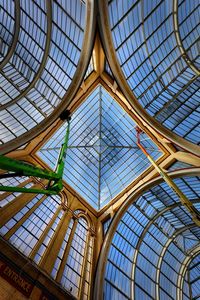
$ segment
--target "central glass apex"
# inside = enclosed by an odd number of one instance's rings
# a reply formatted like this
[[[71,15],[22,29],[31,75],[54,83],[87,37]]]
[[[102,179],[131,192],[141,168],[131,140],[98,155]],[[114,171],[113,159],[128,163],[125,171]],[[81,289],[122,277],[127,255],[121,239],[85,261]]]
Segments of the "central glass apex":
[[[135,130],[136,124],[133,120],[100,84],[78,108],[72,116],[70,127],[70,133],[64,175],[64,180],[94,208],[98,210],[107,204],[118,194],[122,191],[148,167],[150,163],[138,147],[136,143],[136,132]],[[38,156],[48,164],[53,169],[56,163],[66,130],[67,124],[64,124],[48,141],[38,152]],[[156,159],[162,155],[155,144],[143,133],[143,144],[150,152],[153,158]]]

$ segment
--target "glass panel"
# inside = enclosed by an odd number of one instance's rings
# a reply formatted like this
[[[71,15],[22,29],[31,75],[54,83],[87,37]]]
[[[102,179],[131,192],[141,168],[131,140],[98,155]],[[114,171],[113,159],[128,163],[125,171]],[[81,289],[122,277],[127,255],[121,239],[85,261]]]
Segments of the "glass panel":
[[[93,237],[90,237],[88,253],[86,267],[86,273],[84,287],[84,299],[90,299],[91,280],[92,264],[93,255],[94,239]]]
[[[185,57],[188,56],[191,62],[198,70],[200,65],[200,58],[198,49],[199,9],[199,5],[198,1],[178,1],[178,10],[177,15],[178,31],[185,54],[183,55],[180,48],[177,43],[173,18],[173,2],[166,0],[148,1],[150,0],[138,1],[122,1],[114,0],[109,3],[109,16],[114,47],[121,67],[125,77],[131,89],[144,109],[145,108],[150,115],[154,117],[167,128],[188,140],[196,144],[200,144],[199,135],[200,126],[199,101],[199,80]]]
[[[107,218],[107,220],[103,222],[102,227],[103,225],[103,230],[104,236],[105,236],[107,232],[109,227],[112,220],[112,219],[110,216],[108,220]]]
[[[191,262],[188,268],[188,273],[190,288],[192,296],[192,300],[198,300],[200,297],[200,254],[198,254]]]
[[[192,167],[194,166],[180,161],[177,161],[173,163],[168,169],[169,171],[173,171],[179,169],[183,169]]]
[[[13,32],[14,34],[15,20],[14,22],[15,17],[14,12],[15,14],[15,9],[16,9],[14,1],[10,1],[4,0],[0,3],[1,16],[0,21],[1,44],[0,42],[0,61],[3,61],[4,58],[7,54],[12,44],[13,39],[14,37]]]
[[[70,185],[96,209],[100,209],[128,186],[139,175],[150,166],[150,163],[137,145],[135,128],[136,124],[133,120],[110,95],[102,86],[98,86],[81,105],[72,116],[68,149],[64,173],[64,179]],[[51,168],[54,168],[66,130],[66,124],[64,124],[43,146],[38,153],[39,157],[45,161]],[[143,134],[141,140],[145,148],[150,150],[153,158],[158,159],[162,154],[157,147],[149,137]]]
[[[113,76],[113,75],[110,67],[106,59],[105,64],[105,68],[104,66],[106,73],[108,73],[112,78]]]
[[[20,28],[18,40],[13,54],[7,64],[4,66],[0,75],[1,85],[0,97],[1,99],[1,105],[11,103],[8,107],[0,112],[0,144],[5,143],[21,135],[34,127],[51,114],[61,101],[71,82],[77,68],[82,46],[84,33],[86,6],[84,2],[80,0],[68,1],[52,1],[49,5],[49,1],[26,1],[20,0]],[[11,43],[14,25],[14,3],[12,0],[9,4],[4,0],[0,7],[2,13],[0,29],[2,42],[0,48],[0,59],[5,56]],[[51,37],[49,51],[47,36],[48,26],[52,27]],[[40,75],[31,89],[27,90],[39,71]],[[52,6],[52,19],[47,6]],[[44,67],[41,73],[40,67],[44,62]],[[15,104],[11,104],[14,99],[18,100]],[[25,93],[23,97],[19,95]]]
[[[12,193],[7,196],[0,201],[0,207],[3,207],[14,200],[14,199],[22,194],[23,193],[17,192],[13,192],[15,193]],[[27,188],[31,188],[34,184],[35,183],[30,182],[24,185],[23,186],[23,187],[29,189]],[[2,196],[3,198],[3,195]]]
[[[54,236],[56,230],[60,221],[63,216],[64,212],[62,211],[61,210],[56,218],[56,219],[47,233],[44,240],[43,241],[37,253],[34,258],[34,260],[38,265],[45,254],[45,252],[49,247],[50,243],[52,240]]]
[[[177,280],[181,270],[182,264],[190,251],[199,245],[200,235],[199,229],[193,222],[191,217],[186,208],[181,205],[179,200],[174,192],[168,187],[165,182],[153,187],[144,193],[129,207],[120,220],[115,233],[112,239],[107,259],[105,276],[104,293],[106,298],[119,289],[129,300],[130,298],[131,285],[133,285],[136,299],[155,299],[157,286],[160,295],[160,299],[175,299],[177,294]],[[200,195],[199,185],[200,181],[200,177],[185,177],[173,180],[178,186],[191,201],[197,202]],[[184,294],[185,299],[187,299],[188,294],[185,287]],[[193,225],[189,229],[187,225]]]
[[[75,222],[71,219],[68,227],[66,231],[66,233],[60,249],[55,262],[51,275],[55,280],[56,277],[61,264],[64,254],[69,238],[69,237],[71,233],[72,227],[74,223]]]
[[[76,229],[73,238],[69,253],[67,260],[61,280],[61,284],[64,288],[68,290],[76,297],[78,297],[80,289],[81,280],[83,275],[82,270],[84,266],[84,255],[86,255],[85,251],[86,247],[88,228],[87,222],[81,216],[78,221]]]
[[[10,238],[9,241],[17,248],[27,256],[29,256],[31,252],[49,223],[53,217],[56,211],[60,204],[60,196],[51,196],[42,201],[42,202],[14,233]],[[38,196],[37,196],[30,202],[0,229],[2,229],[5,227],[9,230],[16,224],[21,220],[23,216],[25,216],[34,204],[38,202]],[[11,223],[12,227],[9,227]]]
[[[93,54],[90,60],[90,64],[89,62],[88,68],[85,75],[84,80],[94,71],[95,71],[94,58]]]

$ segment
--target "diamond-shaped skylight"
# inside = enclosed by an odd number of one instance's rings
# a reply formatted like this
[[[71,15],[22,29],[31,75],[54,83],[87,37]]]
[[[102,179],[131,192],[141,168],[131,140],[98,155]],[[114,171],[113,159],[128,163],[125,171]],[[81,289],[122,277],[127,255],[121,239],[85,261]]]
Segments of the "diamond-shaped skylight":
[[[73,114],[71,121],[69,142],[64,173],[64,180],[73,188],[91,205],[96,209],[99,210],[124,189],[150,165],[149,161],[138,147],[136,143],[136,138],[135,123],[132,119],[110,95],[102,86],[98,86]],[[66,122],[49,140],[38,153],[39,157],[43,159],[53,170],[56,163],[66,130]],[[155,160],[162,155],[155,144],[144,134],[142,136],[142,143],[151,154]]]

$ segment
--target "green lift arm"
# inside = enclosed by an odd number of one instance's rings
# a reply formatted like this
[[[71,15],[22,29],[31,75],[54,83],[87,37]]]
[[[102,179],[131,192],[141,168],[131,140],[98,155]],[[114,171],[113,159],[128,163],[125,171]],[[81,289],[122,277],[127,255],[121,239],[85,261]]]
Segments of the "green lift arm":
[[[66,111],[61,114],[60,118],[63,120],[67,120],[67,128],[64,141],[62,145],[58,159],[56,168],[55,172],[48,170],[42,169],[36,166],[33,166],[27,163],[6,157],[7,156],[0,155],[0,169],[8,171],[13,173],[2,173],[1,178],[17,176],[31,176],[43,179],[49,180],[49,182],[46,189],[22,188],[24,187],[0,186],[0,191],[13,192],[35,193],[46,194],[51,194],[56,195],[62,190],[63,186],[62,180],[64,169],[67,149],[69,137],[70,123],[70,115],[69,111]]]

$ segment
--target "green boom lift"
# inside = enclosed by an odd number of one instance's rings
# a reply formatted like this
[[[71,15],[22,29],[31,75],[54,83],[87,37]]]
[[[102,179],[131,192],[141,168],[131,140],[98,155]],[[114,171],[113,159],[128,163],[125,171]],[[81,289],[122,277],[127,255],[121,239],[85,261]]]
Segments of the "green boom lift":
[[[67,123],[67,128],[64,141],[61,148],[58,159],[56,167],[55,172],[48,170],[43,169],[36,166],[33,166],[27,163],[6,157],[7,156],[0,155],[0,169],[7,171],[7,173],[0,174],[0,178],[4,178],[18,176],[31,176],[39,178],[48,180],[48,184],[46,189],[39,189],[20,187],[4,186],[0,186],[0,191],[11,192],[37,193],[44,194],[51,194],[56,195],[62,190],[63,186],[62,180],[64,169],[66,155],[68,143],[69,136],[70,122],[71,117],[70,116],[70,112],[67,110],[60,115],[61,120],[66,120],[68,124]]]

